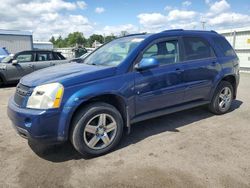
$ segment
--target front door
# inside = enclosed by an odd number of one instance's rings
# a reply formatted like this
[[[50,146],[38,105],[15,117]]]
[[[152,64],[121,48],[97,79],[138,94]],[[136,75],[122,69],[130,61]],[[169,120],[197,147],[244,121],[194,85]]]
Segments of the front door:
[[[31,52],[24,52],[17,54],[14,58],[15,61],[16,59],[18,63],[16,64],[9,63],[7,66],[7,80],[10,81],[16,81],[20,79],[24,76],[28,74],[33,72],[34,70],[34,54]]]
[[[37,52],[36,53],[36,63],[34,64],[34,68],[35,70],[39,70],[44,68],[52,66],[51,65],[51,61],[53,61],[53,56],[52,52],[43,51],[39,51]]]
[[[136,96],[135,101],[136,111],[136,115],[138,115],[156,110],[162,109],[182,103],[184,95],[184,88],[181,76],[182,72],[182,68],[179,62],[179,44],[178,39],[164,39],[149,46],[143,53],[142,58],[146,58],[151,57],[155,58],[160,64],[160,66],[149,70],[137,72],[135,74],[135,92]]]

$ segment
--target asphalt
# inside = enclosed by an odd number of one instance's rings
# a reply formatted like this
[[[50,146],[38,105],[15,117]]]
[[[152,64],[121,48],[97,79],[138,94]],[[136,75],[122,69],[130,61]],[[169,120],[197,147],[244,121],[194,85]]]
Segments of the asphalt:
[[[139,123],[132,126],[132,132],[129,136],[125,136],[117,149],[107,155],[96,158],[84,159],[73,149],[69,143],[63,145],[46,147],[31,143],[17,135],[11,124],[6,112],[7,104],[9,96],[14,93],[15,88],[11,86],[0,88],[0,187],[21,187],[25,188],[34,187],[193,187],[250,187],[250,74],[242,73],[237,99],[233,103],[231,112],[221,116],[216,116],[207,111],[206,107],[201,107],[172,114]]]

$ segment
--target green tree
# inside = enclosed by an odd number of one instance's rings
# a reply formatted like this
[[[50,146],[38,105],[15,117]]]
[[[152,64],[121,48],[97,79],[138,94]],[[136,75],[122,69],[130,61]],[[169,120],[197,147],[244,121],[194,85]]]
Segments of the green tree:
[[[49,41],[54,45],[55,45],[55,40],[54,36],[52,36]]]
[[[69,33],[67,37],[63,38],[62,36],[59,36],[56,40],[54,36],[51,37],[49,41],[53,43],[54,47],[58,48],[71,47],[75,47],[78,43],[78,45],[82,45],[85,47],[92,47],[92,44],[96,41],[101,42],[99,43],[109,42],[115,39],[117,37],[113,34],[109,35],[104,37],[104,36],[96,34],[91,35],[88,39],[85,38],[82,32],[74,32],[73,33]],[[125,35],[129,33],[124,31],[122,34]]]
[[[120,36],[125,36],[129,34],[127,31],[121,31]]]
[[[105,43],[109,42],[115,39],[117,37],[113,35],[115,34],[110,34],[112,35],[105,36]]]
[[[67,45],[64,39],[60,36],[55,40],[55,47],[60,48],[67,47]]]
[[[66,43],[67,41],[67,46],[75,46],[76,44],[80,45],[84,45],[85,46],[87,42],[87,41],[83,35],[83,33],[79,32],[73,32],[75,33],[70,33],[67,37],[66,39],[65,37]]]
[[[88,46],[91,47],[94,42],[97,41],[101,43],[104,43],[104,37],[101,35],[94,34],[90,36],[88,40]]]

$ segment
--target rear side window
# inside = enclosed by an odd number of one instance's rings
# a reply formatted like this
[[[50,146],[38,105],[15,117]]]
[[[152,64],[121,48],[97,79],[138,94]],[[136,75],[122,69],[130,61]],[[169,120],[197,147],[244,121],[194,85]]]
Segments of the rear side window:
[[[207,58],[214,57],[214,53],[211,47],[207,41],[199,37],[183,37],[185,53],[184,60],[194,60]]]
[[[39,52],[37,55],[37,61],[46,61],[53,60],[53,58],[52,53],[44,52]]]
[[[230,44],[225,38],[221,37],[213,37],[212,39],[214,42],[218,47],[223,54],[223,55],[228,57],[231,56],[235,57],[236,56],[235,52]]]

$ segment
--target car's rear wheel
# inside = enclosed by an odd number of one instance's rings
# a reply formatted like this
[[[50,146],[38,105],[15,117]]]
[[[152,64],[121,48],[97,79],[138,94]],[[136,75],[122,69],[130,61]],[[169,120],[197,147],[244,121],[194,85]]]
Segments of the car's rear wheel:
[[[71,141],[75,149],[82,154],[86,156],[96,156],[104,154],[112,150],[119,142],[122,136],[123,128],[123,121],[121,115],[117,109],[113,106],[105,103],[95,103],[88,106],[79,112],[74,119],[72,124],[71,137]]]
[[[229,111],[233,100],[233,89],[232,84],[226,81],[221,81],[218,86],[215,92],[211,102],[209,106],[210,111],[213,113],[218,115],[226,113]]]

